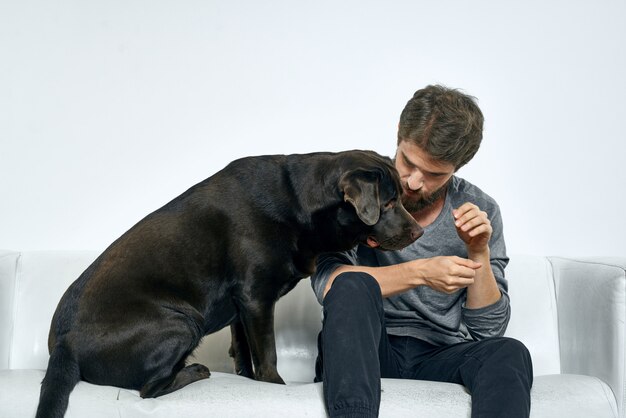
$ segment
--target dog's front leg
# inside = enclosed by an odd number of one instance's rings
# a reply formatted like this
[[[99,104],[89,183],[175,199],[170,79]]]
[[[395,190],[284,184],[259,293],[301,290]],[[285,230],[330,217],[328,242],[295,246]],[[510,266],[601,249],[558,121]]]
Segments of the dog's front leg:
[[[241,311],[240,316],[242,322],[244,326],[251,352],[255,370],[254,372],[256,380],[274,383],[284,384],[283,380],[278,373],[277,368],[277,358],[274,331],[274,303],[260,303],[256,300],[254,304]]]
[[[250,349],[242,322],[238,319],[230,325],[231,331],[231,346],[229,350],[229,355],[233,358],[235,367],[235,372],[239,375],[254,379],[254,374],[252,366],[252,362],[250,353]]]

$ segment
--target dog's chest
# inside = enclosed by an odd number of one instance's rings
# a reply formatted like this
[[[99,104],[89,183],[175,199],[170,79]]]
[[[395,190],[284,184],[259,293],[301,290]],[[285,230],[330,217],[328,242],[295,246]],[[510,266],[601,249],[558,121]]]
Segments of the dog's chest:
[[[296,252],[293,256],[292,275],[292,279],[299,280],[303,278],[308,277],[314,273],[315,269],[315,257],[309,254],[302,252]]]
[[[302,278],[309,277],[315,270],[315,258],[311,257],[299,257],[295,256],[290,269],[291,273],[286,280],[277,287],[277,299],[283,296],[293,289]]]
[[[280,288],[279,286],[278,292],[277,299],[283,296],[292,290],[297,284],[301,279],[303,277],[297,277],[299,278],[294,278],[289,281],[284,283]]]

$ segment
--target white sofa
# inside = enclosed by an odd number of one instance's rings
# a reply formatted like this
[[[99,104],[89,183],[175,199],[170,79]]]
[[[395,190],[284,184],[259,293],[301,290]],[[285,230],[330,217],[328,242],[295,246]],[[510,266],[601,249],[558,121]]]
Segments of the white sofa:
[[[625,417],[625,279],[626,258],[597,258],[585,260],[535,256],[513,256],[507,269],[512,307],[512,317],[506,334],[524,342],[532,353],[535,377],[532,393],[532,417]],[[181,390],[156,399],[141,399],[136,391],[79,382],[71,396],[67,417],[325,417],[321,384],[312,383],[316,350],[316,337],[321,325],[320,307],[314,297],[308,280],[303,280],[292,292],[279,301],[276,312],[276,324],[279,371],[288,384],[280,385],[257,382],[232,374],[232,363],[227,354],[230,340],[228,328],[206,338],[195,354],[195,361],[206,364],[212,371],[212,378],[192,384]],[[30,252],[0,251],[0,417],[34,417],[40,386],[48,360],[47,337],[51,316],[62,293],[97,255],[93,252]],[[384,379],[380,416],[385,417],[470,417],[470,397],[462,386],[435,382]]]

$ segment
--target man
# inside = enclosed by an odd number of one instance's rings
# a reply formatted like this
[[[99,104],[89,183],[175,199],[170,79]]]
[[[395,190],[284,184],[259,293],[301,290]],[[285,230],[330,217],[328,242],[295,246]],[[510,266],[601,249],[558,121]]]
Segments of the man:
[[[319,354],[316,369],[316,381],[323,380],[325,401],[330,417],[374,417],[378,415],[381,377],[442,381],[463,384],[472,395],[472,417],[528,417],[530,409],[530,390],[532,383],[532,363],[527,349],[518,341],[502,337],[511,315],[504,271],[507,261],[500,211],[495,201],[478,188],[453,174],[475,156],[482,138],[483,116],[474,99],[458,91],[440,86],[429,86],[416,92],[401,113],[395,162],[403,185],[402,203],[426,232],[422,237],[402,251],[378,251],[375,241],[345,253],[326,254],[318,259],[317,271],[310,279],[318,299],[323,306],[324,322],[319,338]]]

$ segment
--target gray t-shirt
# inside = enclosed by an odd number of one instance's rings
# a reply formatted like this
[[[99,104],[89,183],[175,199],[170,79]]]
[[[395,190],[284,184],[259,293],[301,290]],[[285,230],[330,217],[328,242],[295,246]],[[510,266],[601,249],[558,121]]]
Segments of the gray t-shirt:
[[[479,188],[454,175],[447,192],[443,209],[435,221],[424,229],[424,235],[408,247],[399,251],[381,251],[360,245],[347,252],[322,254],[318,257],[316,272],[311,277],[311,284],[321,305],[323,298],[323,291],[331,273],[341,265],[361,265],[375,267],[393,265],[412,260],[443,256],[456,256],[467,258],[466,246],[456,232],[451,211],[466,202],[471,202],[487,213],[494,230],[489,244],[492,270],[503,296],[495,303],[479,309],[469,309],[465,307],[466,289],[459,290],[452,294],[439,292],[427,286],[420,286],[383,300],[387,332],[392,335],[412,336],[437,345],[447,345],[471,339],[479,340],[490,336],[502,336],[510,319],[510,307],[504,270],[509,260],[506,254],[501,215],[497,203]]]

